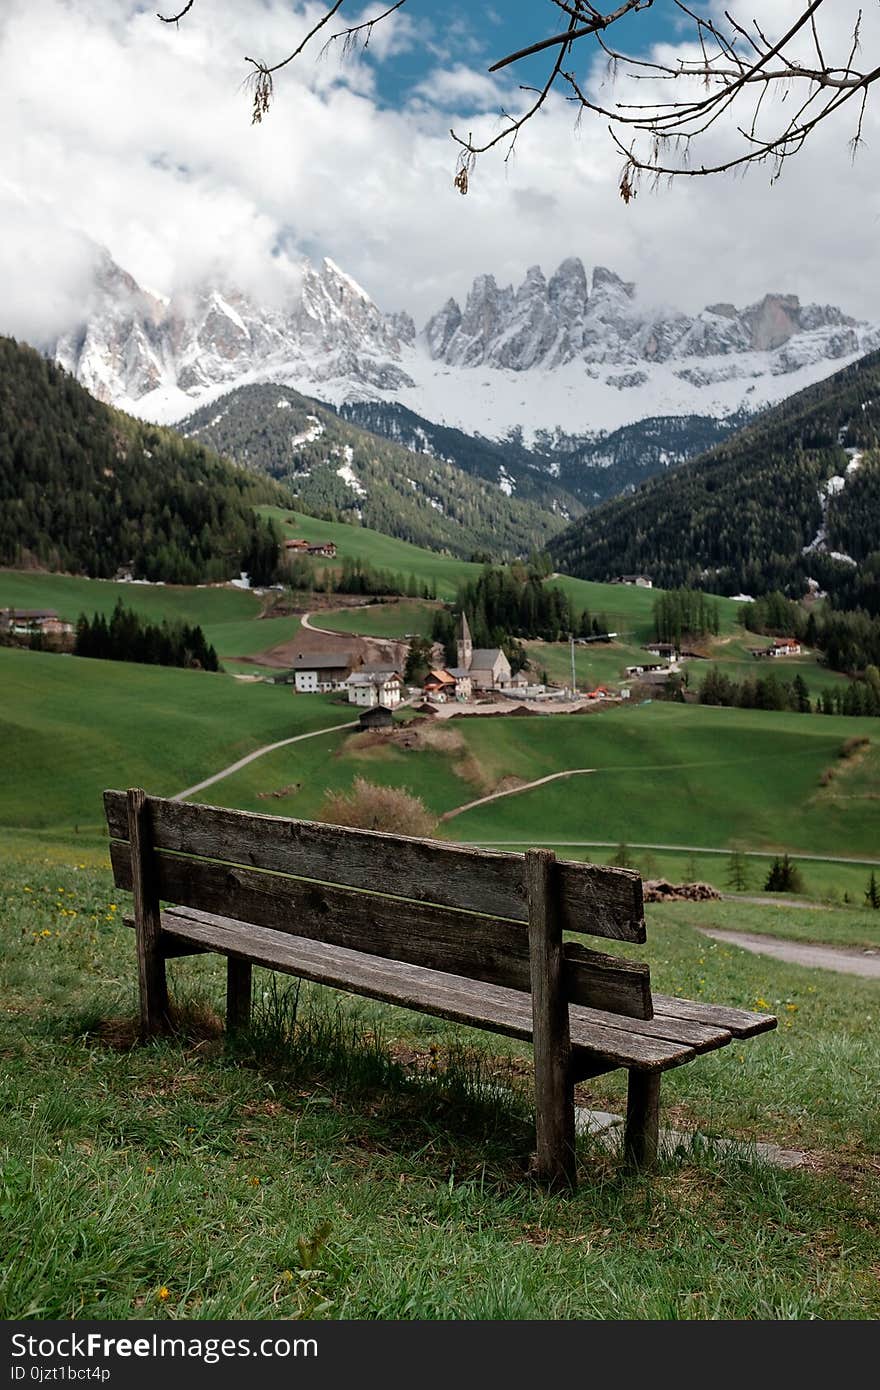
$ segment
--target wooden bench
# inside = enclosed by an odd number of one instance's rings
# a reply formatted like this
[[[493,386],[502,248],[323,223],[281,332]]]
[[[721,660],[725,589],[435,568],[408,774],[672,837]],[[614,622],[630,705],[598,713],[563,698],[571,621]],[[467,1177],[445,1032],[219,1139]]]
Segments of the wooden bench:
[[[587,949],[562,938],[569,932],[628,942],[645,942],[641,878],[631,871],[558,860],[545,849],[511,854],[154,798],[136,789],[104,792],[115,884],[133,893],[142,1034],[147,1038],[169,1027],[165,958],[208,951],[227,957],[227,1029],[243,1028],[249,1020],[253,964],[533,1043],[538,1177],[552,1186],[575,1186],[574,1084],[620,1067],[629,1071],[624,1153],[632,1164],[650,1166],[657,1154],[661,1073],[712,1050],[776,1027],[773,1016],[652,994],[648,966]]]

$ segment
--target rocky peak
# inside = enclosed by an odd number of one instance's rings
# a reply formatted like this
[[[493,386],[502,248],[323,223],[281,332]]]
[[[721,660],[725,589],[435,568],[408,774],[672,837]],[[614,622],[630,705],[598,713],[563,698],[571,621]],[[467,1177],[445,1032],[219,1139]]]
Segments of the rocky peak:
[[[626,282],[614,272],[605,267],[597,266],[593,270],[591,286],[592,293],[618,294],[629,299],[634,298],[636,285],[631,282]]]

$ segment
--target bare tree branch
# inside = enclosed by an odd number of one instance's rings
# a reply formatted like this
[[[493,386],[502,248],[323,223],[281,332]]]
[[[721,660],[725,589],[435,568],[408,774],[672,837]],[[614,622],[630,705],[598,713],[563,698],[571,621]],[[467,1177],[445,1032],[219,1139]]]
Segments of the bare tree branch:
[[[869,91],[880,78],[880,66],[863,67],[859,62],[862,14],[859,10],[846,54],[834,54],[820,31],[821,12],[830,13],[830,0],[804,0],[799,14],[780,37],[771,39],[757,19],[745,25],[725,10],[723,22],[697,12],[684,0],[671,0],[690,27],[696,52],[665,61],[662,50],[652,58],[634,57],[611,46],[608,36],[615,25],[652,7],[654,0],[623,0],[608,11],[586,0],[544,0],[545,5],[567,17],[567,25],[495,61],[487,70],[493,74],[554,48],[557,54],[543,86],[520,86],[532,98],[519,116],[501,110],[503,128],[481,143],[450,132],[459,149],[454,185],[466,193],[477,156],[507,142],[505,160],[510,158],[522,128],[537,115],[555,89],[563,90],[579,110],[602,118],[625,161],[618,190],[627,202],[634,197],[639,176],[704,176],[771,161],[776,180],[785,161],[800,150],[813,131],[854,99],[859,106],[849,147],[854,155],[861,144]],[[643,103],[623,99],[607,103],[593,95],[586,81],[564,67],[566,57],[576,51],[580,57],[592,38],[595,52],[606,56],[614,76],[653,85],[653,95]],[[287,56],[272,64],[249,57],[254,122],[263,120],[273,97],[273,75],[297,58],[347,2],[352,11],[355,0],[332,0],[323,16]],[[320,52],[341,41],[343,52],[368,45],[374,28],[402,9],[408,0],[397,0],[380,13],[331,33]],[[721,153],[710,145],[708,158],[700,158],[704,143],[722,128],[741,142],[737,154]],[[667,101],[656,94],[667,82],[684,87],[684,95]],[[176,23],[192,10],[195,0],[190,0],[175,16],[158,16],[163,23]]]

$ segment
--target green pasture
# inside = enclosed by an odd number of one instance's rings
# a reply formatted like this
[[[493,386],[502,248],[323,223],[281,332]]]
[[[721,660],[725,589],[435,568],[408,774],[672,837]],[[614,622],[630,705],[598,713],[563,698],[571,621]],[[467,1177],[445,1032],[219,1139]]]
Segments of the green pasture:
[[[329,522],[281,508],[264,506],[257,509],[264,515],[276,521],[286,538],[300,537],[312,543],[334,542],[338,549],[337,561],[327,566],[337,570],[345,559],[360,560],[376,568],[415,576],[422,583],[436,582],[438,598],[453,599],[461,582],[478,574],[482,566],[433,552],[369,529],[344,523]]]
[[[344,721],[349,713],[325,696],[293,696],[291,687],[239,682],[223,675],[0,648],[0,688],[4,694],[0,716],[0,826],[41,830],[99,828],[102,818],[101,791],[108,786],[140,785],[157,795],[173,795],[263,744]]]
[[[109,617],[118,601],[150,621],[179,621],[202,626],[208,641],[214,645],[221,659],[254,654],[295,636],[299,626],[298,618],[259,619],[265,601],[251,592],[223,586],[202,586],[143,585],[91,579],[73,576],[0,570],[0,607],[43,608],[56,610],[62,619],[75,622],[82,612],[90,617],[97,612]]]
[[[765,930],[780,935],[790,935],[783,916],[777,931],[777,918],[763,909],[781,910],[789,899],[806,900],[811,904],[804,919],[817,932],[817,904],[834,904],[828,911],[842,922],[861,923],[853,938],[839,937],[840,941],[856,945],[880,943],[880,913],[865,912],[865,893],[871,871],[870,865],[840,863],[823,859],[793,858],[803,886],[798,894],[765,894],[765,885],[775,854],[747,852],[744,856],[744,888],[737,890],[731,877],[731,852],[674,851],[624,842],[628,864],[646,879],[663,878],[675,883],[705,882],[734,900],[733,916],[744,930]],[[620,842],[588,846],[547,843],[560,857],[592,863],[611,863],[619,858]],[[766,902],[757,908],[765,924],[763,928],[750,924],[751,897],[766,898]],[[859,934],[861,927],[873,929],[874,937]],[[505,847],[512,850],[524,849],[526,845],[510,844]],[[820,933],[803,939],[824,940],[825,936]],[[450,834],[456,823],[454,819],[448,827]]]
[[[513,775],[527,782],[566,768],[594,768],[594,774],[557,781],[465,812],[447,826],[463,841],[534,839],[538,826],[543,842],[577,839],[636,842],[714,848],[732,847],[880,858],[880,733],[877,721],[653,703],[647,706],[619,707],[596,714],[523,719],[458,721],[474,758],[489,783]],[[851,761],[838,758],[843,741],[861,734],[873,739],[866,753]],[[822,787],[819,779],[828,767],[834,767],[833,781]]]
[[[65,863],[23,846],[7,859],[0,889],[0,1041],[5,1067],[0,1107],[0,1316],[9,1319],[340,1319],[875,1319],[880,1316],[876,1077],[880,1068],[875,983],[755,957],[699,935],[690,909],[649,909],[648,945],[627,950],[650,961],[655,989],[777,1012],[779,1031],[708,1055],[663,1077],[663,1115],[684,1137],[652,1177],[627,1176],[618,1157],[583,1140],[579,1147],[580,1189],[575,1197],[548,1196],[525,1176],[531,1146],[530,1050],[520,1043],[341,995],[255,971],[255,1027],[234,1046],[219,1031],[224,969],[214,956],[174,962],[170,966],[181,1031],[166,1042],[133,1047],[135,976],[130,933],[119,921],[127,906],[107,874],[77,856]],[[614,1072],[578,1087],[578,1104],[620,1112],[624,1104],[624,1076]],[[808,1165],[785,1171],[756,1160],[751,1144],[758,1139],[808,1151]],[[715,1148],[712,1136],[741,1141],[732,1151]]]
[[[311,615],[314,625],[336,631],[392,639],[402,639],[413,632],[430,639],[432,626],[439,604],[424,601],[405,599],[361,607],[318,611]]]

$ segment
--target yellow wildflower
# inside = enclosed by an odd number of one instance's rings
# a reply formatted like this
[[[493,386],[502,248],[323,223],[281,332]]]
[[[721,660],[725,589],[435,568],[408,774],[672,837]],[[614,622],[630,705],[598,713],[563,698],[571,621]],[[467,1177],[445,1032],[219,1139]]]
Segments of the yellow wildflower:
[[[163,1302],[168,1300],[170,1296],[170,1290],[164,1285],[158,1290],[157,1297],[158,1299]]]

